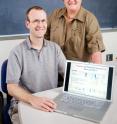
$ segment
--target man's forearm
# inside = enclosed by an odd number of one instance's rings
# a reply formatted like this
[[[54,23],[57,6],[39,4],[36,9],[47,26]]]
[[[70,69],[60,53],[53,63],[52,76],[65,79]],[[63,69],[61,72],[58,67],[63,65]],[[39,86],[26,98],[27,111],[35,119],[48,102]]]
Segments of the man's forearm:
[[[7,85],[8,93],[12,96],[21,101],[29,103],[31,102],[29,102],[31,97],[32,97],[32,94],[25,90],[23,88],[16,84],[12,83],[11,83]]]
[[[91,62],[98,64],[101,64],[102,62],[102,53],[100,52],[96,52],[92,54],[91,57]]]
[[[55,107],[56,109],[56,103],[52,100],[45,97],[43,97],[35,96],[30,93],[18,85],[13,83],[9,83],[7,86],[8,89],[8,93],[12,96],[21,101],[28,103],[34,107],[34,108],[39,109],[45,111],[51,112],[54,111]]]

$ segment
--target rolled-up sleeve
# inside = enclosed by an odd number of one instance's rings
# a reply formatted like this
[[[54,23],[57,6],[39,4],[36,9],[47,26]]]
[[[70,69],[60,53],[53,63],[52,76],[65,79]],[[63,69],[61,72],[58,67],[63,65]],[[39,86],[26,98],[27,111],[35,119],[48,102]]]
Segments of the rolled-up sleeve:
[[[100,27],[96,18],[94,15],[91,15],[87,17],[87,21],[85,22],[87,22],[86,26],[87,24],[86,31],[86,37],[87,47],[87,51],[90,53],[98,52],[102,52],[105,51],[105,47],[103,41],[102,35],[100,29]]]

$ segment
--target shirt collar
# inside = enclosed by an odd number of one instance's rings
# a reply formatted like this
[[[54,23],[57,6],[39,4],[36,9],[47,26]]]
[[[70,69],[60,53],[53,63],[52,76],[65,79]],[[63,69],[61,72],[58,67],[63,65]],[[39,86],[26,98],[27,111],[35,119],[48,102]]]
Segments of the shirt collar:
[[[78,21],[84,22],[85,21],[85,17],[86,13],[85,15],[86,12],[84,8],[82,7],[81,6],[80,10],[74,18],[75,19],[80,20]],[[65,17],[67,9],[66,11],[66,8],[63,8],[59,14],[58,16],[59,18],[64,17]]]
[[[31,45],[31,42],[29,37],[27,37],[26,41],[28,48],[29,49],[33,49]],[[47,43],[45,39],[44,38],[43,47],[47,46]]]

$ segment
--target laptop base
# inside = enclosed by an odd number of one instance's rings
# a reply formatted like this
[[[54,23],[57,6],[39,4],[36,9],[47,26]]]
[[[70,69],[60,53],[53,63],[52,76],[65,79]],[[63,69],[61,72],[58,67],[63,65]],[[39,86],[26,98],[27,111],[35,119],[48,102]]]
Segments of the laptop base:
[[[90,121],[97,123],[99,123],[103,118],[103,117],[105,114],[110,105],[110,104],[111,103],[106,101],[103,105],[102,107],[93,108],[86,106],[78,104],[77,105],[66,103],[60,100],[62,96],[64,93],[61,94],[54,99],[54,100],[57,104],[57,109],[54,111],[56,112],[71,116],[78,118],[84,119]]]

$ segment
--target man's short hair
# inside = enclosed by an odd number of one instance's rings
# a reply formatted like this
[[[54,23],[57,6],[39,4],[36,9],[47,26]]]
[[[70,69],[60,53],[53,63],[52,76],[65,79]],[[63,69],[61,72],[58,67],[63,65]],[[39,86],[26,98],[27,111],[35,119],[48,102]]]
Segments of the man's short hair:
[[[29,8],[26,12],[26,20],[29,21],[30,21],[28,16],[31,10],[35,9],[36,10],[42,10],[46,12],[45,9],[39,6],[33,6]]]

